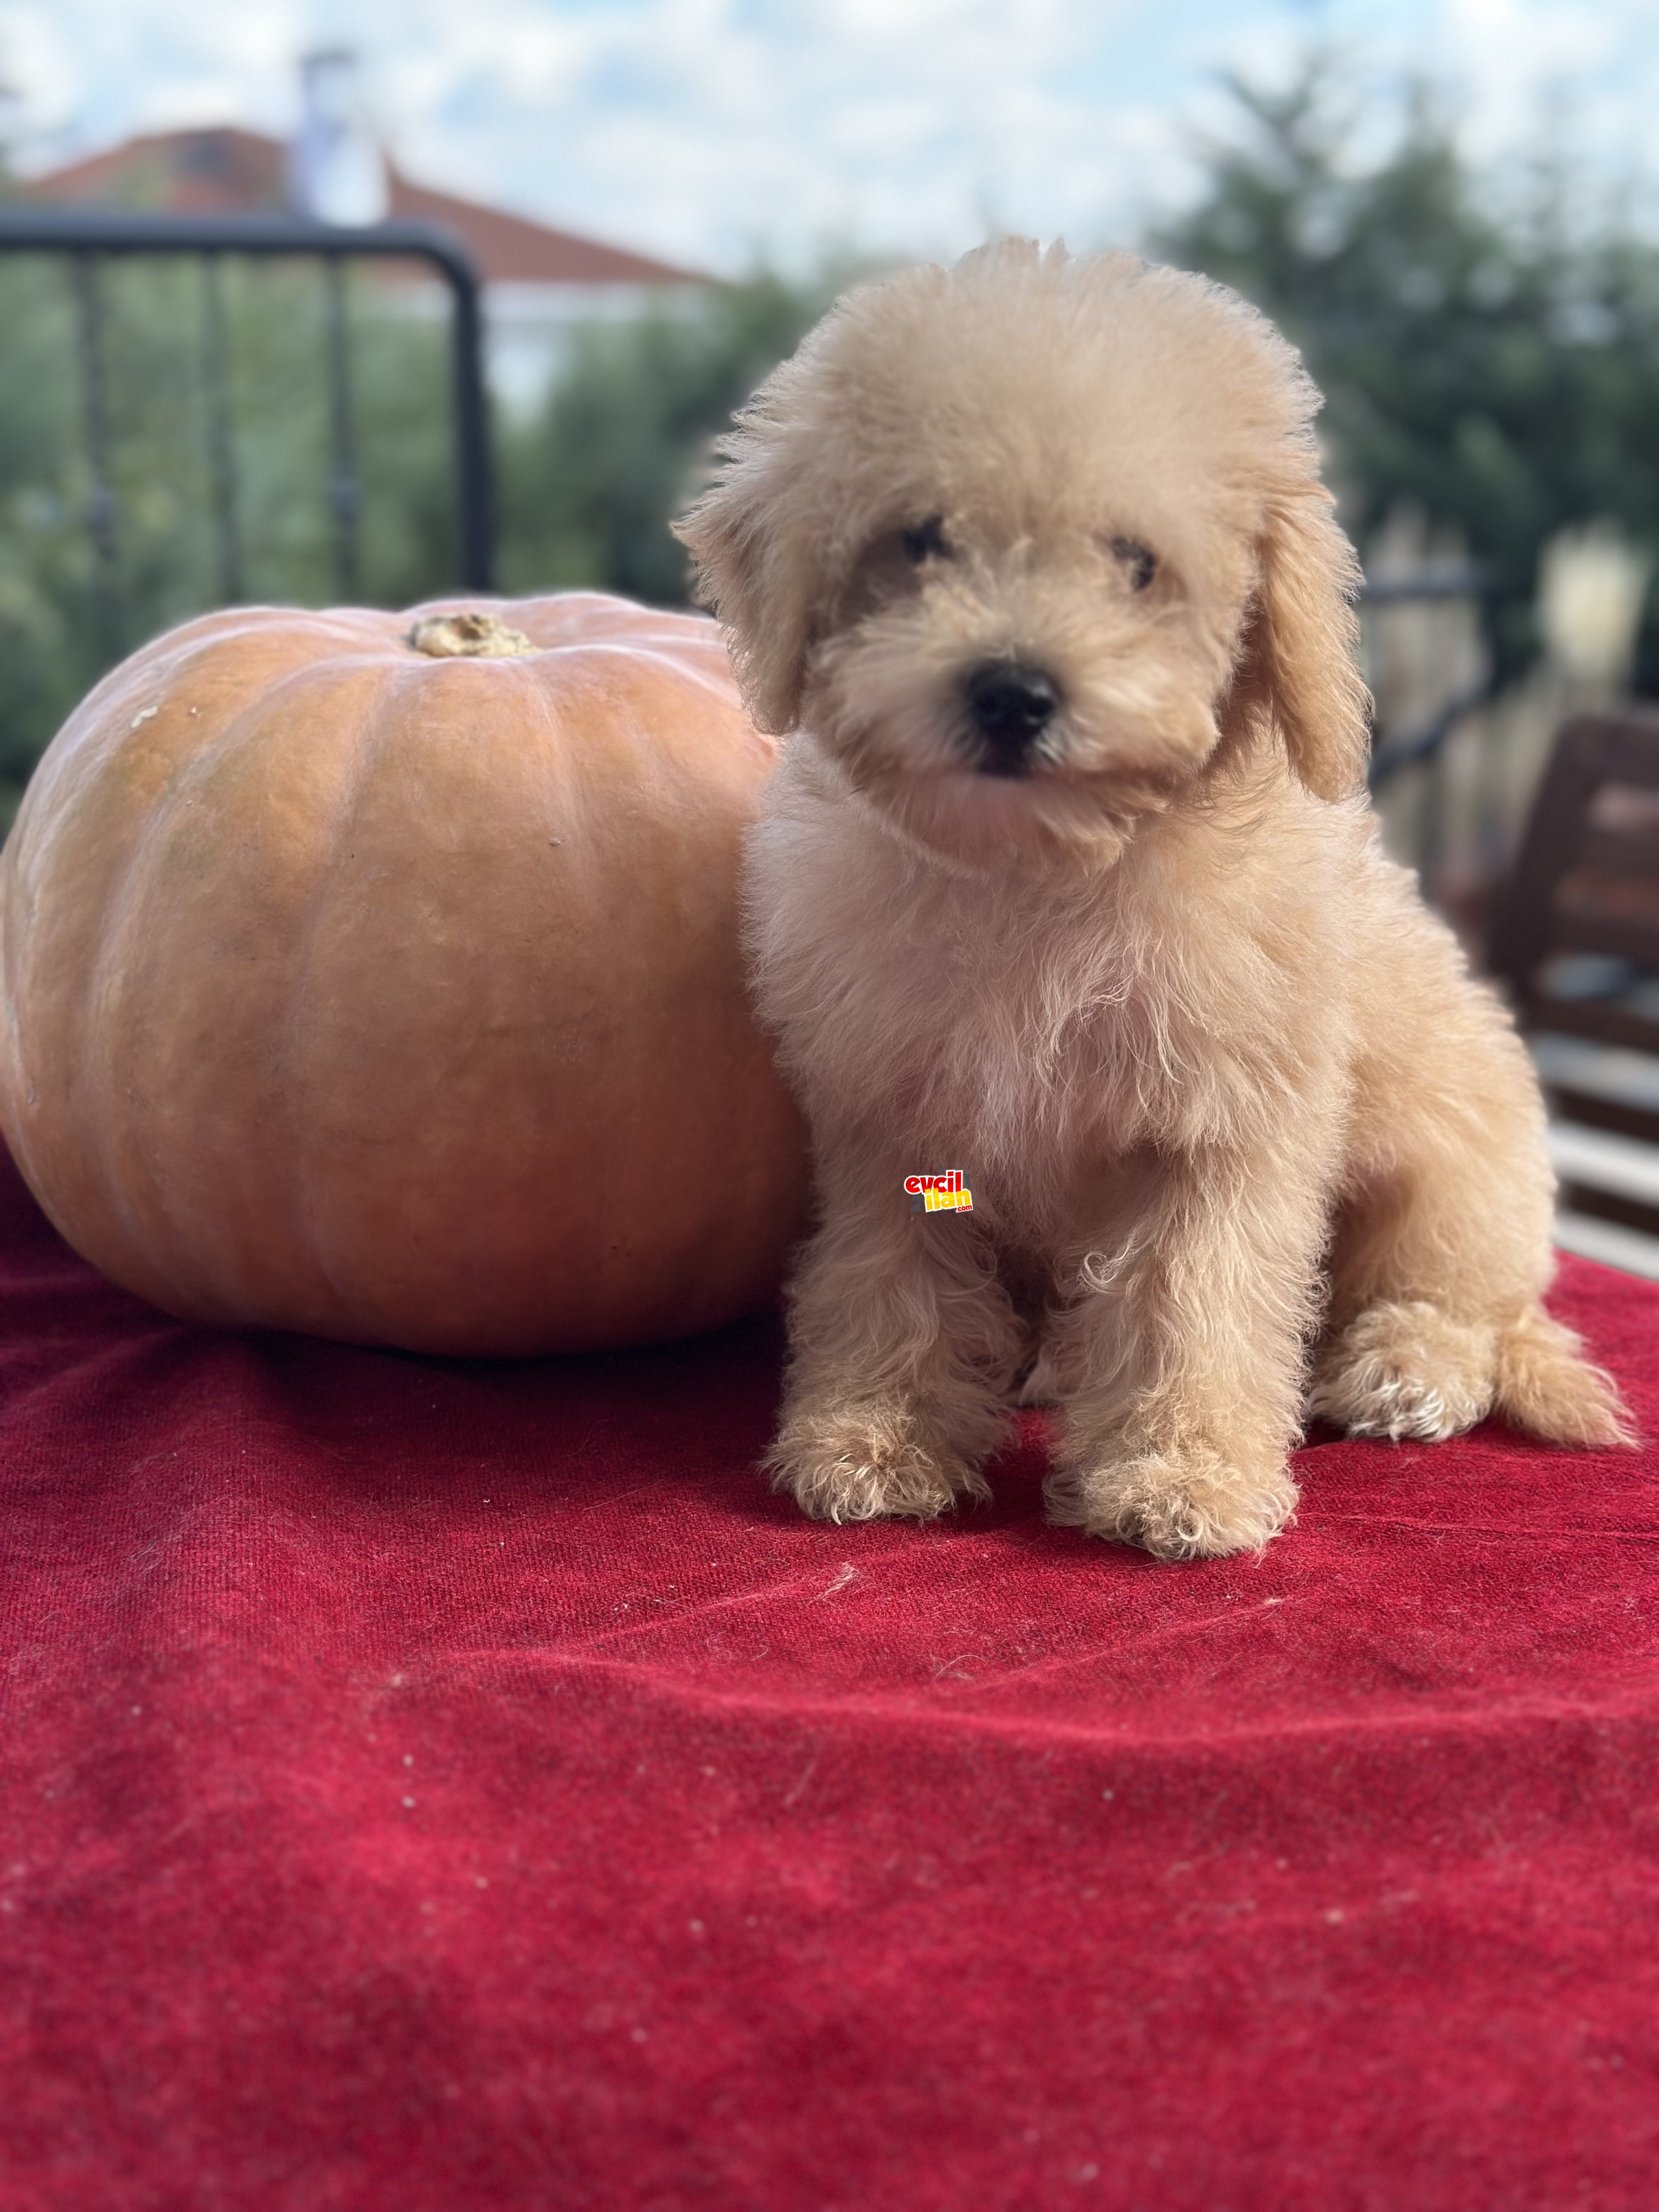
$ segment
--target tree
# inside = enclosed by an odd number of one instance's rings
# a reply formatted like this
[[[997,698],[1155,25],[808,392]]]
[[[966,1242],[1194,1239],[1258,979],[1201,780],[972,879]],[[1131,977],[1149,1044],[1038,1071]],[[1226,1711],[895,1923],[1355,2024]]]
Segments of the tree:
[[[1401,88],[1392,148],[1367,165],[1349,162],[1356,99],[1339,64],[1317,55],[1282,93],[1234,81],[1239,131],[1209,154],[1206,187],[1195,207],[1156,235],[1156,252],[1234,286],[1283,325],[1328,397],[1322,428],[1351,526],[1362,539],[1400,500],[1460,527],[1473,554],[1492,567],[1504,598],[1504,643],[1513,662],[1531,650],[1528,612],[1540,545],[1565,524],[1615,516],[1632,538],[1659,548],[1659,253],[1613,216],[1572,227],[1563,216],[1568,178],[1540,171],[1530,204],[1506,207],[1480,190],[1461,153],[1444,108],[1421,83]],[[1659,689],[1659,623],[1650,611],[1639,676]]]
[[[690,312],[658,313],[629,325],[596,328],[580,339],[569,366],[554,386],[542,420],[502,441],[502,575],[510,589],[588,583],[663,605],[684,603],[689,565],[668,525],[697,488],[714,438],[763,377],[790,351],[840,288],[833,276],[799,285],[764,271],[739,284],[723,287]]]

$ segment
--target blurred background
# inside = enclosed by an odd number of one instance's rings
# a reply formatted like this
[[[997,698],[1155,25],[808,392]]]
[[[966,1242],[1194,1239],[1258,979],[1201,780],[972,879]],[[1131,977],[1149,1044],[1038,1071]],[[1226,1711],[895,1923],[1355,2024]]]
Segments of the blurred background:
[[[1390,845],[1516,997],[1557,1103],[1566,1243],[1659,1274],[1659,4],[1642,0],[1371,0],[1369,5],[1051,0],[476,0],[460,11],[433,1],[0,0],[0,815],[9,816],[40,750],[100,671],[170,622],[239,600],[407,602],[461,587],[602,586],[664,604],[684,600],[686,566],[666,525],[702,478],[714,430],[845,283],[904,258],[953,256],[998,229],[1140,250],[1233,284],[1287,329],[1324,389],[1327,468],[1366,566],[1365,650],[1378,711],[1373,779]]]

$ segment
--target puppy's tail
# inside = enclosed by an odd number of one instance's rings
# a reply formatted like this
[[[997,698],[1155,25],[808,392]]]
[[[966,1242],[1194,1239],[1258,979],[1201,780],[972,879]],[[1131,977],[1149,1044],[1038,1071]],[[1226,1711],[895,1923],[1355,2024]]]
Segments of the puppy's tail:
[[[1499,1335],[1495,1408],[1513,1425],[1551,1442],[1579,1447],[1636,1446],[1640,1437],[1610,1375],[1585,1359],[1581,1339],[1534,1304]]]

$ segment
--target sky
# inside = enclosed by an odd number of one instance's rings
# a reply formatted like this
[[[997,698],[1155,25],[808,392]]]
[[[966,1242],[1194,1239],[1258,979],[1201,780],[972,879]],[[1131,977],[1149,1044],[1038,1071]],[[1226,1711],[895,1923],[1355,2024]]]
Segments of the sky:
[[[1133,240],[1194,189],[1196,141],[1223,126],[1224,71],[1281,79],[1313,39],[1352,47],[1379,90],[1407,68],[1425,69],[1452,94],[1468,149],[1498,176],[1553,133],[1609,181],[1634,180],[1659,207],[1659,0],[0,0],[0,77],[10,89],[9,131],[21,166],[38,169],[144,131],[227,120],[286,136],[297,112],[296,57],[309,45],[349,41],[361,52],[373,113],[401,167],[420,179],[702,270],[733,274],[763,257],[798,267],[832,251],[951,254],[1002,228],[1087,246]]]

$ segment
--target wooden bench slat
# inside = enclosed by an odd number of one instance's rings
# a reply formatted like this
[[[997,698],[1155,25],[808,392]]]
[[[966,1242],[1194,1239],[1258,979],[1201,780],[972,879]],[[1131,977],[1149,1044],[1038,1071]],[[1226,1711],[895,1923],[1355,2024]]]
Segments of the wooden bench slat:
[[[1617,1223],[1659,1237],[1659,1208],[1620,1194],[1568,1178],[1560,1184],[1560,1201],[1577,1212]]]
[[[1622,1099],[1616,1099],[1558,1083],[1546,1085],[1547,1097],[1553,1110],[1565,1120],[1659,1146],[1659,1109],[1651,1109]]]
[[[1631,915],[1557,908],[1552,917],[1550,951],[1577,951],[1613,955],[1648,969],[1659,970],[1659,915],[1650,921]]]
[[[1611,829],[1592,825],[1581,830],[1573,854],[1572,870],[1589,869],[1619,878],[1640,878],[1654,879],[1659,895],[1659,836],[1634,830]]]
[[[1600,1043],[1659,1054],[1659,1021],[1601,1000],[1559,999],[1541,992],[1530,994],[1523,1005],[1523,1026],[1529,1030],[1554,1030]]]

